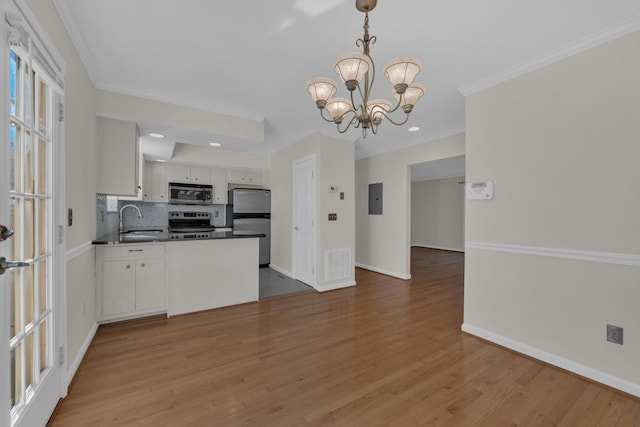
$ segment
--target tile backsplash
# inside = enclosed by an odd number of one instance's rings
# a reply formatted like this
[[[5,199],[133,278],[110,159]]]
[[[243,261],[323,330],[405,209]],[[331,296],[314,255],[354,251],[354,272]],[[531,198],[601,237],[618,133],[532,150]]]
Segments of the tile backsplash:
[[[113,196],[108,196],[104,194],[97,194],[97,207],[96,211],[97,215],[97,227],[96,232],[98,237],[112,232],[117,231],[119,223],[119,212],[122,207],[128,204],[136,205],[141,211],[143,218],[138,219],[136,210],[131,208],[125,210],[123,216],[125,227],[166,227],[168,224],[168,213],[171,211],[193,211],[210,212],[212,217],[212,225],[218,227],[224,227],[226,224],[226,205],[179,205],[163,203],[151,203],[134,200],[119,200],[115,201]],[[109,203],[117,203],[117,210],[110,212],[108,208],[109,199],[113,200]]]

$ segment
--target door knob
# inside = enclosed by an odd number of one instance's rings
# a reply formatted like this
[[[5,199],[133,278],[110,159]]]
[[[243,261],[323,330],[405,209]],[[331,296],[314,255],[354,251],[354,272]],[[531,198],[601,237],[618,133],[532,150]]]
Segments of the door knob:
[[[10,229],[9,229],[3,225],[0,225],[0,241],[3,241],[11,237],[14,233],[14,231]]]
[[[294,226],[294,230],[297,231],[300,229],[296,226],[295,228]]]
[[[30,264],[26,262],[12,261],[6,261],[6,257],[0,257],[0,274],[4,274],[7,270],[13,268],[24,267],[29,265]]]

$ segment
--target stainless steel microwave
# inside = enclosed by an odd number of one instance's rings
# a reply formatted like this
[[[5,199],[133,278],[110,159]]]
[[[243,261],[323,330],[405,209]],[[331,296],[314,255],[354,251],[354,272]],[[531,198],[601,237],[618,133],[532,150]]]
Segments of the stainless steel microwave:
[[[178,204],[212,204],[213,185],[181,183],[170,182],[168,187],[169,193],[169,203]]]

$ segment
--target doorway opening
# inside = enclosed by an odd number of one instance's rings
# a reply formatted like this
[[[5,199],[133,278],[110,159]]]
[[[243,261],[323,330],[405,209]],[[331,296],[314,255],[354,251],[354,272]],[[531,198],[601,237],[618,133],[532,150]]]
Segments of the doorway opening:
[[[459,252],[464,252],[464,238],[465,182],[465,155],[416,164],[410,166],[411,183],[410,188],[410,246]]]

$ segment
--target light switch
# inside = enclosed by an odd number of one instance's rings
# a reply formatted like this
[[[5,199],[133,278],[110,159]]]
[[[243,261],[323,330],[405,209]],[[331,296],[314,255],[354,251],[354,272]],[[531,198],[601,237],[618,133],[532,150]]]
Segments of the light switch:
[[[331,221],[336,221],[337,219],[337,213],[329,213],[328,216],[328,220]]]

